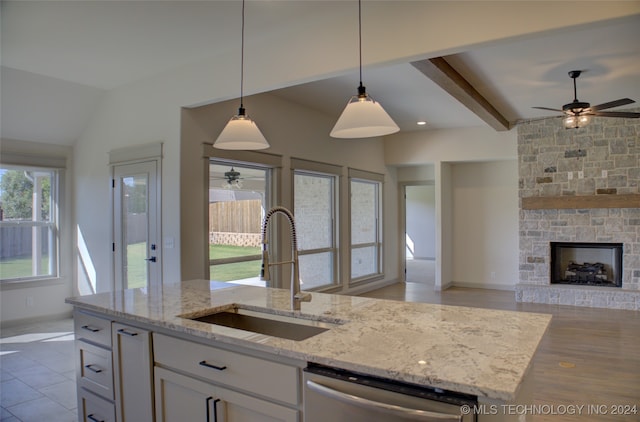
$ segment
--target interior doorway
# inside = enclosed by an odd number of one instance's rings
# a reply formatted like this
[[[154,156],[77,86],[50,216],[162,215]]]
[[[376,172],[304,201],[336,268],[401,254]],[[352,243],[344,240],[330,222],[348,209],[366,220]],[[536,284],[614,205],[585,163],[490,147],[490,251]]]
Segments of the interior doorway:
[[[426,184],[404,185],[404,217],[405,249],[404,253],[405,261],[405,281],[422,283],[435,286],[436,262],[436,217],[435,184]]]

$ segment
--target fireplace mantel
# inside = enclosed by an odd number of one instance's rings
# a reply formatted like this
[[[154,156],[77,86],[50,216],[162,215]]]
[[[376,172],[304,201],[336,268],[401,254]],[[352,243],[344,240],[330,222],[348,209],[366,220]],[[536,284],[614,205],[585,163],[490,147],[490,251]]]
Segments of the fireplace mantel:
[[[608,195],[604,194],[602,195],[574,196],[526,197],[522,198],[521,208],[525,210],[565,209],[585,209],[608,208],[640,208],[640,194],[622,194]]]

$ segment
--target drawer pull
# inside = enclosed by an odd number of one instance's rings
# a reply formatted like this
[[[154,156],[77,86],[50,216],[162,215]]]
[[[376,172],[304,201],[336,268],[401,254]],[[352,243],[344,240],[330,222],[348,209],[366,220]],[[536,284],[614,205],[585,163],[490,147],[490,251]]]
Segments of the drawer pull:
[[[89,331],[94,333],[99,331],[102,329],[94,327],[93,327],[89,325],[83,325],[85,326],[81,326],[81,328]]]
[[[226,369],[228,367],[224,366],[218,366],[207,363],[206,360],[202,360],[204,361],[199,362],[199,365],[204,366],[209,368],[214,369],[221,371]]]
[[[95,366],[97,365],[89,364],[84,366],[86,367],[85,368],[95,373],[99,373],[102,372],[102,369],[98,367]]]
[[[103,420],[97,419],[93,414],[89,414],[88,416],[87,414],[87,419],[88,419],[93,422],[106,422]]]
[[[117,332],[121,334],[124,334],[128,336],[136,336],[139,334],[136,332],[127,331],[126,329],[118,329]]]

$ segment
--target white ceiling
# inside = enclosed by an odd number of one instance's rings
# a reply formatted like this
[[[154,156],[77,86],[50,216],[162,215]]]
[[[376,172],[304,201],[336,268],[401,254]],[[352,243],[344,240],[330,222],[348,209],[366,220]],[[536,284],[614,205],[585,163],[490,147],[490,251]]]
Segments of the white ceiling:
[[[172,1],[147,2],[83,1],[76,2],[38,1],[3,1],[1,5],[2,91],[2,137],[72,145],[86,125],[101,97],[107,90],[196,62],[238,47],[222,35],[237,30],[237,2],[194,2]],[[537,105],[558,108],[573,100],[572,84],[567,72],[574,69],[587,71],[578,79],[578,98],[596,104],[627,97],[640,102],[640,15],[635,17],[590,27],[478,47],[447,58],[450,64],[462,75],[510,121],[536,118],[553,114],[530,108]],[[408,63],[364,69],[363,80],[369,94],[381,103],[404,131],[425,130],[414,123],[418,120],[427,120],[427,129],[486,125],[483,121]],[[338,77],[278,90],[275,94],[310,107],[337,118],[350,96],[355,94],[358,81],[357,71]],[[267,34],[285,30],[290,23],[313,18],[298,2],[257,2],[261,13],[251,13],[251,30]]]

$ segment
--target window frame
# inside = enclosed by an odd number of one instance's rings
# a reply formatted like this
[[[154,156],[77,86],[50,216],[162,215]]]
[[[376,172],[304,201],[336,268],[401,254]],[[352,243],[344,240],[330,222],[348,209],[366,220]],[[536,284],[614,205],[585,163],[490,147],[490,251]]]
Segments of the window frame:
[[[332,225],[331,230],[332,237],[331,242],[331,246],[327,247],[302,250],[297,250],[300,257],[327,253],[331,253],[332,257],[332,267],[331,272],[332,280],[323,284],[316,285],[304,290],[318,290],[335,288],[340,286],[339,276],[340,272],[339,221],[339,202],[341,167],[335,165],[311,161],[302,159],[292,158],[291,163],[291,175],[293,214],[296,215],[295,202],[295,179],[296,175],[326,178],[332,181],[331,188],[331,205],[330,203]]]
[[[348,170],[349,178],[348,183],[349,195],[349,286],[369,282],[384,278],[384,253],[383,230],[383,195],[384,175],[366,171],[349,168]],[[372,242],[353,244],[353,204],[352,187],[354,182],[371,184],[376,186],[375,195],[375,240]],[[374,272],[355,277],[353,275],[353,251],[356,249],[370,248],[375,246],[376,266]]]
[[[62,200],[61,185],[64,179],[64,160],[46,157],[30,157],[34,160],[25,163],[21,157],[14,158],[12,154],[8,154],[3,157],[3,161],[0,165],[3,169],[40,172],[50,173],[50,182],[49,213],[50,221],[34,221],[30,220],[14,221],[8,221],[0,220],[0,227],[49,227],[49,233],[49,270],[47,274],[10,278],[0,278],[0,285],[17,285],[26,283],[60,279],[60,267],[62,258],[60,252],[60,238],[61,234],[60,219],[61,212],[60,207]]]

